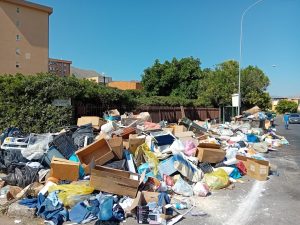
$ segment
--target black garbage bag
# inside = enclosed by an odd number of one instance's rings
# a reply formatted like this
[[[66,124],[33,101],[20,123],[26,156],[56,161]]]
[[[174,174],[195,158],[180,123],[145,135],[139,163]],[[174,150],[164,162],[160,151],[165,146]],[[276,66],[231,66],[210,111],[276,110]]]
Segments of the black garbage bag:
[[[85,137],[87,137],[88,138],[87,143],[88,144],[92,143],[94,138],[93,129],[91,122],[90,124],[88,124],[81,126],[73,133],[72,137],[75,145],[77,149],[84,147]]]
[[[25,158],[23,156],[20,149],[11,149],[9,150],[4,151],[4,163],[6,167],[10,166],[13,163],[25,163],[29,161]]]
[[[16,186],[23,188],[36,181],[38,181],[39,176],[38,178],[37,171],[40,170],[36,168],[32,168],[28,166],[23,166],[25,167],[21,168],[16,167],[14,171],[15,172],[10,173],[5,177],[1,178],[9,185]]]
[[[116,169],[128,171],[127,162],[124,158],[123,160],[115,161],[105,164],[106,167],[108,167]]]

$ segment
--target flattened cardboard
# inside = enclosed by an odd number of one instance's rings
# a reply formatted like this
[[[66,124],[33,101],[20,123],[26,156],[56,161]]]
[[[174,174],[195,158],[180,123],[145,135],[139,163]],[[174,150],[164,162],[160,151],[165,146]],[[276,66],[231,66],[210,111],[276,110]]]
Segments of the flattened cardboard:
[[[117,159],[122,159],[123,157],[123,141],[122,137],[115,137],[113,138],[108,140],[108,142],[112,150],[115,154]]]
[[[130,134],[129,137],[129,149],[132,154],[134,154],[137,148],[141,145],[145,143],[145,137],[139,137],[138,135],[134,134]]]
[[[51,163],[50,177],[54,177],[60,180],[77,181],[79,177],[79,162],[74,162],[69,160],[58,158],[53,157]]]
[[[225,157],[226,153],[225,151],[221,149],[205,148],[198,147],[197,149],[196,156],[199,160],[201,162],[217,163],[222,161]]]
[[[102,166],[96,166],[91,172],[90,185],[96,189],[102,191],[114,194],[128,196],[135,199],[138,189],[139,185],[141,184],[145,177],[145,173],[140,176],[137,174],[126,171],[120,170]],[[136,177],[138,179],[132,179]]]
[[[111,148],[105,139],[102,138],[97,140],[91,144],[77,151],[76,154],[78,157],[81,163],[87,165],[91,167],[91,164],[100,165],[102,165],[114,158],[114,156],[113,152]]]

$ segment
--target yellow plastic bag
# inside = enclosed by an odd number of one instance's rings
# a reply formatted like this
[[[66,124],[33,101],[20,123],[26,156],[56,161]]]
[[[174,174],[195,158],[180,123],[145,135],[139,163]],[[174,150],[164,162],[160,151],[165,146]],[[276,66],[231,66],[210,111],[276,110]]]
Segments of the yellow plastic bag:
[[[63,202],[64,206],[68,206],[70,207],[74,206],[77,202],[82,201],[83,201],[91,196],[88,195],[90,194],[94,191],[94,187],[89,186],[89,182],[80,182],[73,184],[57,185],[51,186],[48,190],[49,193],[55,191],[59,191],[58,196],[59,199]]]
[[[154,175],[157,175],[158,171],[158,167],[159,161],[155,155],[149,148],[145,142],[144,144],[140,145],[137,149],[135,153],[135,159],[136,161],[140,161],[140,158],[141,154],[142,154],[145,160],[153,170]]]
[[[229,185],[229,177],[225,171],[226,170],[224,170],[220,168],[215,171],[211,173],[205,174],[204,177],[204,181],[210,188],[211,189],[220,189],[225,187]]]

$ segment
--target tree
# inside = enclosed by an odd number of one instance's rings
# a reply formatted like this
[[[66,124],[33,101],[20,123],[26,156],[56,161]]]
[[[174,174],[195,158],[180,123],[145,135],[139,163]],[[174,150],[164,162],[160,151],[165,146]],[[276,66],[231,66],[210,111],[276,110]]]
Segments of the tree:
[[[298,106],[298,104],[296,102],[287,100],[280,100],[277,105],[276,107],[276,111],[281,114],[283,114],[287,112],[292,113],[293,113],[297,112]]]
[[[213,106],[218,107],[221,105],[231,105],[231,97],[233,93],[238,93],[238,71],[239,67],[238,62],[231,60],[222,63],[218,65],[214,70],[208,69],[203,69],[203,80],[201,80],[199,86],[198,99],[199,101],[207,104],[211,103]],[[249,108],[256,105],[263,109],[267,109],[270,105],[270,97],[266,90],[269,84],[269,80],[267,76],[257,67],[249,66],[246,68],[241,70],[241,98],[242,104],[245,108]]]
[[[176,96],[185,98],[190,99],[196,99],[198,90],[199,80],[201,76],[200,60],[192,57],[184,58],[177,60],[175,57],[171,62],[165,61],[162,65],[157,59],[154,64],[154,65],[144,70],[144,72],[142,75],[142,84],[144,89],[149,96]]]

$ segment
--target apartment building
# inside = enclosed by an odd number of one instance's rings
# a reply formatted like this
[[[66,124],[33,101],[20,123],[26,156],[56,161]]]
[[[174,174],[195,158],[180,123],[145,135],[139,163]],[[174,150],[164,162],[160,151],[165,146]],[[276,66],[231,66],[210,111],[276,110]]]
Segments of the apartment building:
[[[49,46],[49,17],[52,12],[52,8],[22,0],[0,0],[0,74],[14,74],[18,73],[27,74],[34,74],[40,72],[48,72]]]
[[[49,73],[51,73],[58,76],[69,76],[70,74],[72,61],[62,60],[49,58]]]

